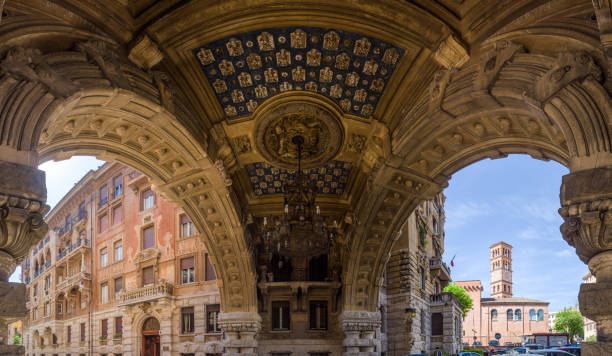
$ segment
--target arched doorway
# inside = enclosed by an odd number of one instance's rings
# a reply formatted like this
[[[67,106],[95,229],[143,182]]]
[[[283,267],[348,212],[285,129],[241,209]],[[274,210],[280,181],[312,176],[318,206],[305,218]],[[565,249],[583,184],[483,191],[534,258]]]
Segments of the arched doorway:
[[[150,317],[143,322],[142,333],[142,356],[160,356],[160,338],[159,334],[160,326],[159,322],[155,317]]]

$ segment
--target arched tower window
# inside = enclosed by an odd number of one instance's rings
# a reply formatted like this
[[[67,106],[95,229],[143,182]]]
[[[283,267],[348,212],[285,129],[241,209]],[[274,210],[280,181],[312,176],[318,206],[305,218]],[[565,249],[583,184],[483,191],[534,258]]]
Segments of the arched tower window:
[[[537,320],[540,321],[544,320],[544,313],[542,309],[539,309],[537,312]]]
[[[513,320],[513,316],[514,314],[512,309],[508,309],[507,312],[507,320],[509,321]]]
[[[496,309],[492,309],[494,310],[491,310],[491,319],[492,321],[496,321],[497,319],[498,313]]]
[[[520,309],[516,309],[515,312],[515,320],[522,320],[522,316],[521,311]]]
[[[530,319],[531,321],[535,321],[536,319],[536,311],[533,309],[532,308],[529,312]]]

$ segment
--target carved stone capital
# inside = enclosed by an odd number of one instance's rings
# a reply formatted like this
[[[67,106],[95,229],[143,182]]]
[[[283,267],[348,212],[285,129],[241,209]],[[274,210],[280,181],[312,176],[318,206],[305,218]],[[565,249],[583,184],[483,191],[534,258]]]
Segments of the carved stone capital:
[[[7,281],[15,269],[17,265],[17,261],[12,256],[5,252],[0,250],[0,281]]]
[[[559,213],[565,220],[560,229],[565,240],[572,246],[576,247],[576,252],[582,261],[588,264],[592,267],[590,262],[591,258],[600,253],[612,249],[612,167],[607,167],[581,171],[564,176],[560,195],[562,208],[559,209]],[[609,276],[597,276],[596,271],[592,271],[600,281]],[[608,277],[612,281],[612,276]]]
[[[45,203],[46,193],[44,182],[44,172],[37,169],[7,162],[0,162],[0,208],[0,250],[14,259],[17,264],[27,253],[30,247],[41,239],[48,230],[43,218],[49,208]],[[11,269],[10,274],[14,268],[13,264],[8,264],[0,274],[0,280],[6,280],[2,274]]]
[[[381,317],[380,313],[376,312],[362,311],[345,311],[339,316],[339,321],[341,329],[345,332],[372,332],[381,326]]]

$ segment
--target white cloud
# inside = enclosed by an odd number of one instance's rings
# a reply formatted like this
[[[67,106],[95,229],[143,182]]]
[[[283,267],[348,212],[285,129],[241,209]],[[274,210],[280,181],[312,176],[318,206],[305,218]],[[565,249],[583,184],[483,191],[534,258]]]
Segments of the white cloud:
[[[553,254],[558,257],[566,257],[575,256],[575,254],[571,249],[567,248],[556,252]]]
[[[448,204],[445,208],[446,220],[445,227],[450,229],[457,228],[467,225],[472,219],[479,217],[490,215],[490,205],[485,203],[481,203],[466,201],[468,202],[462,202],[458,204]]]

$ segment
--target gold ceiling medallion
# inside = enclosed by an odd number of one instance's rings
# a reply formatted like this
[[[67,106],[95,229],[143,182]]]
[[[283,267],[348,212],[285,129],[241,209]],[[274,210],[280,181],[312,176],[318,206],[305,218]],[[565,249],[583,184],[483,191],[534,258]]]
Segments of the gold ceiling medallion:
[[[302,168],[309,168],[322,166],[335,157],[342,145],[344,137],[344,131],[340,119],[342,114],[327,100],[314,97],[315,94],[302,95],[293,93],[279,98],[266,105],[262,105],[255,114],[256,119],[255,138],[257,148],[264,158],[272,165],[289,169],[295,169],[298,159],[297,146],[291,143],[294,137],[299,136],[303,137],[304,142],[302,146]]]

